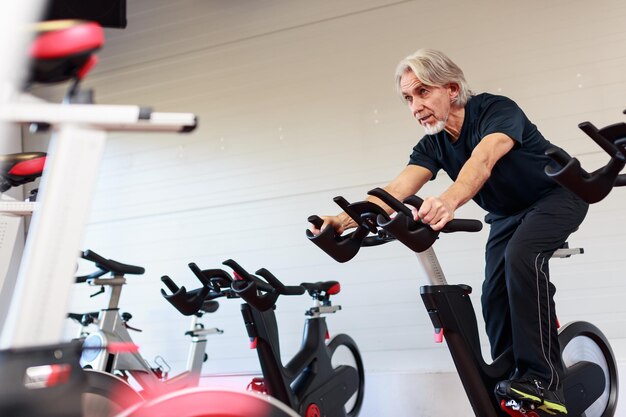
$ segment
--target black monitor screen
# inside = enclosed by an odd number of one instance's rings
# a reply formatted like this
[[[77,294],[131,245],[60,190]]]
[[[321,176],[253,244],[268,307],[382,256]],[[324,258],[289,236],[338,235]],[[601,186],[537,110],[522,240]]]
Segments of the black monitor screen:
[[[101,26],[111,28],[125,28],[127,24],[126,15],[126,0],[50,0],[47,7],[43,20],[76,19],[93,21],[99,23]]]

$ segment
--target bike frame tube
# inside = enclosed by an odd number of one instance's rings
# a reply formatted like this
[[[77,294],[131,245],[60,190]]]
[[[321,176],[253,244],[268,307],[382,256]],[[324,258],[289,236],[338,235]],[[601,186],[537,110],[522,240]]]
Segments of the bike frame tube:
[[[273,308],[262,312],[251,307],[247,304],[242,304],[241,309],[250,337],[257,337],[257,343],[256,348],[265,382],[265,386],[269,394],[273,397],[283,402],[293,408],[297,402],[295,397],[284,374],[284,368],[280,359],[280,353],[277,324],[275,314]]]
[[[335,386],[340,386],[344,378],[351,378],[341,371],[338,373],[332,366],[330,354],[325,342],[327,331],[326,321],[324,317],[306,318],[300,349],[284,367],[280,358],[278,332],[275,314],[273,309],[261,312],[243,303],[242,310],[247,328],[252,330],[249,336],[258,338],[256,347],[262,370],[267,391],[272,396],[288,404],[294,409],[303,412],[302,407],[306,406],[305,402],[311,400],[321,406],[328,390],[333,388],[324,388],[331,379],[337,378]],[[307,372],[307,368],[315,362],[315,369]]]
[[[489,366],[485,363],[482,356],[475,313],[469,297],[471,290],[468,286],[448,285],[442,286],[425,286],[420,289],[423,301],[434,326],[444,330],[445,339],[460,378],[476,417],[503,417],[508,415],[500,409],[496,399],[489,390],[494,388],[497,382],[508,377],[513,372],[514,364],[512,350],[508,350]]]
[[[40,209],[34,212],[19,271],[16,286],[0,341],[0,348],[21,347],[35,345],[53,344],[61,341],[66,311],[73,281],[74,266],[80,249],[84,226],[88,216],[94,187],[106,138],[106,132],[72,124],[62,126],[53,136],[46,169],[42,177],[39,195]],[[22,321],[29,322],[30,326],[19,326]]]
[[[435,328],[443,329],[447,345],[475,415],[479,417],[500,417],[509,416],[501,410],[494,396],[488,390],[487,386],[494,388],[497,382],[509,376],[513,369],[514,363],[511,348],[489,366],[485,363],[482,356],[475,312],[470,299],[471,287],[462,285],[448,285],[443,271],[436,256],[435,250],[431,247],[426,250],[416,254],[424,270],[428,282],[435,285],[429,285],[421,287],[421,295],[428,313]]]

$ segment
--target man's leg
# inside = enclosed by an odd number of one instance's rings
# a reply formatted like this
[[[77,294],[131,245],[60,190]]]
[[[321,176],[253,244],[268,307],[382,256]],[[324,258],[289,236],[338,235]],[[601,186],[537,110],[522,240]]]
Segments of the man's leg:
[[[555,250],[561,247],[571,233],[576,230],[586,215],[588,205],[566,190],[559,189],[540,200],[525,214],[520,225],[510,240],[505,253],[505,271],[511,311],[511,320],[515,355],[519,372],[524,377],[516,389],[525,390],[532,396],[536,395],[555,411],[566,412],[560,396],[550,394],[560,388],[563,371],[557,332],[555,307],[553,297],[556,289],[549,279],[548,262]]]
[[[485,279],[482,286],[481,300],[483,317],[487,334],[490,342],[492,359],[494,360],[513,344],[510,315],[509,299],[505,277],[505,251],[508,243],[519,224],[519,219],[511,217],[491,221],[490,231],[485,251]]]

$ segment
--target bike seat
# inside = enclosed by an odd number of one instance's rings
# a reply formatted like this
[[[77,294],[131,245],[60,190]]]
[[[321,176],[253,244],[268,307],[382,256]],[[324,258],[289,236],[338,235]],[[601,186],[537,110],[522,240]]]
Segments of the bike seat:
[[[145,273],[145,269],[142,267],[126,264],[109,259],[106,259],[94,252],[90,250],[83,251],[82,258],[94,262],[97,267],[104,271],[122,275],[126,274],[141,275]]]
[[[17,186],[31,182],[42,175],[43,170],[46,158],[46,153],[40,152],[25,152],[19,153],[0,155],[0,191],[5,191],[12,187]]]
[[[207,313],[212,313],[218,310],[219,306],[219,302],[214,300],[205,300],[202,305],[201,310]]]
[[[99,318],[99,312],[95,311],[97,312],[77,313],[68,313],[68,318],[69,318],[80,324],[85,324],[82,322],[89,323],[90,323]]]
[[[87,72],[97,63],[97,57],[93,54],[104,45],[104,32],[101,26],[96,23],[76,20],[60,20],[39,23],[36,27],[37,33],[29,52],[32,60],[29,77],[29,81],[41,83],[55,83],[73,79],[82,79]]]
[[[330,295],[333,295],[339,293],[341,288],[339,282],[335,281],[323,281],[325,282],[305,283],[301,283],[300,285],[305,288],[306,291],[312,296],[321,292],[325,292]]]

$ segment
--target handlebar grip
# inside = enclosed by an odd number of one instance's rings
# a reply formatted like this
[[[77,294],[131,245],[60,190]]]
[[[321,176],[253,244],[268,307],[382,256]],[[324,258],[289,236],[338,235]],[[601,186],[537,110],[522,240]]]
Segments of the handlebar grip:
[[[87,250],[82,253],[81,257],[86,260],[93,262],[97,267],[112,273],[131,274],[136,275],[140,275],[145,273],[145,269],[142,267],[126,264],[109,259],[106,259],[98,254],[90,250]]]
[[[379,187],[369,191],[368,194],[378,198],[391,207],[394,211],[398,212],[402,212],[410,216],[412,211],[407,207],[401,201],[397,199],[385,190]]]
[[[579,124],[578,127],[592,139],[607,153],[612,157],[619,156],[623,157],[615,145],[608,139],[590,122],[586,121]]]
[[[350,213],[348,213],[349,202],[343,197],[341,196],[337,196],[333,198],[333,200],[342,210],[346,211],[347,214],[350,215]]]
[[[195,263],[192,262],[188,264],[189,268],[199,281],[205,286],[209,285],[209,282],[203,274],[202,271]]]
[[[242,280],[255,283],[257,288],[263,291],[270,292],[274,292],[275,288],[258,278],[248,272],[235,261],[231,259],[225,260],[223,264],[228,266],[233,269],[236,275],[240,277]],[[233,282],[237,282],[236,278]]]
[[[323,219],[316,215],[312,215],[307,218],[307,221],[315,226],[316,228],[321,229],[321,228],[323,225]]]
[[[214,291],[221,292],[223,288],[230,288],[233,279],[229,273],[221,269],[208,269],[202,271],[203,276],[208,278],[209,285]]]
[[[183,315],[190,316],[197,313],[202,307],[209,293],[210,289],[207,287],[202,287],[198,290],[194,290],[187,292],[185,287],[182,286],[170,296],[162,288],[161,291],[162,296]]]
[[[166,275],[161,277],[161,280],[173,294],[179,291],[179,288],[173,281],[169,276]]]
[[[445,233],[456,232],[478,232],[482,230],[483,226],[482,222],[478,220],[470,219],[453,219],[445,225],[445,226],[441,231]]]
[[[266,293],[260,296],[257,291],[257,284],[253,281],[249,281],[235,280],[231,285],[232,290],[251,306],[260,311],[266,311],[273,307],[278,297],[277,293]]]
[[[567,164],[572,158],[569,154],[562,149],[557,147],[553,147],[545,151],[545,155],[549,157],[559,164],[563,166]]]
[[[417,196],[417,195],[413,195],[408,197],[402,201],[406,204],[409,204],[418,209],[420,208],[424,201],[424,200]],[[406,213],[407,215],[412,216],[412,214],[409,210],[409,213]]]
[[[265,279],[270,285],[276,289],[279,294],[286,295],[302,295],[305,291],[304,287],[300,286],[286,286],[280,281],[268,270],[264,268],[262,268],[255,272]]]
[[[324,228],[319,235],[315,235],[309,230],[305,231],[307,238],[313,243],[338,262],[343,263],[348,261],[354,257],[358,252],[364,239],[368,234],[368,229],[360,225],[356,230],[348,235],[342,236],[337,236],[334,229],[331,227]]]
[[[617,176],[617,177],[614,184],[614,187],[621,187],[626,185],[626,174],[621,174]]]

